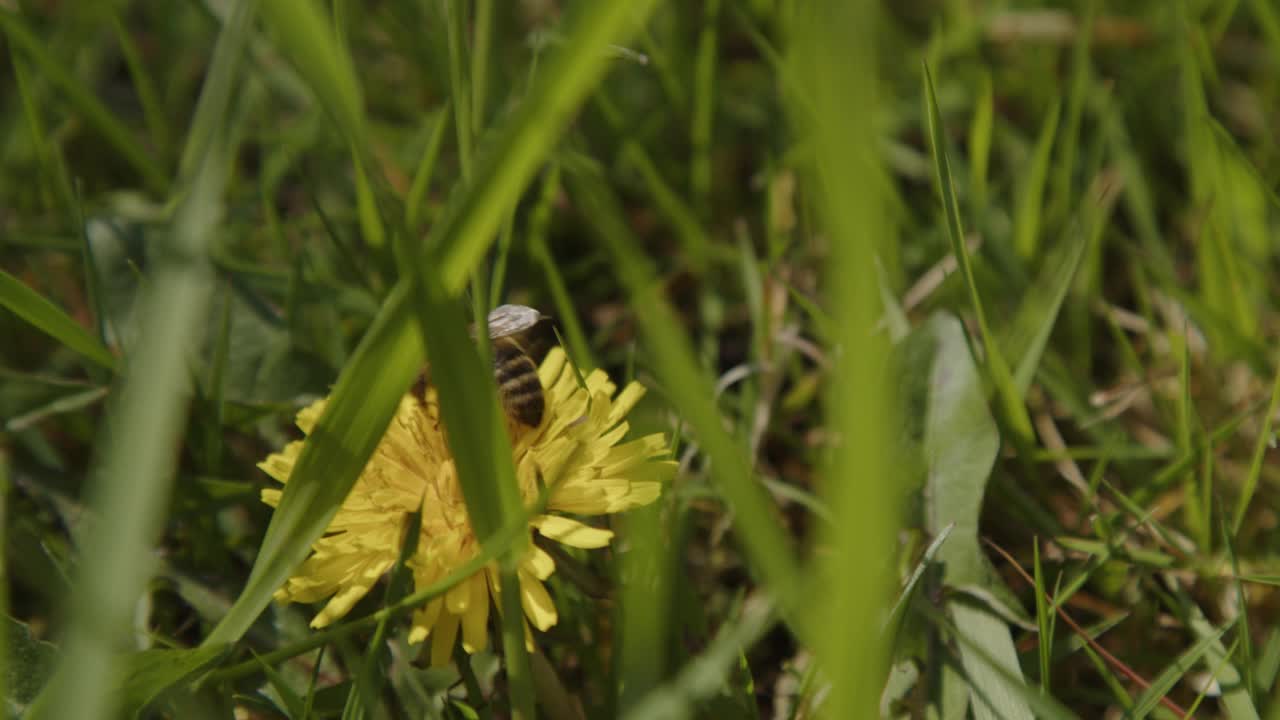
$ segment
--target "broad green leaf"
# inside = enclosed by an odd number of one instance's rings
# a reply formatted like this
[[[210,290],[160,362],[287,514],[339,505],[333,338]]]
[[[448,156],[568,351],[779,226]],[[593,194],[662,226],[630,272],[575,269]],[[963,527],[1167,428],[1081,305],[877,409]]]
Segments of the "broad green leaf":
[[[943,564],[943,582],[998,603],[1004,600],[995,594],[1005,590],[980,547],[978,527],[983,498],[999,446],[998,431],[985,402],[981,381],[970,354],[959,322],[949,316],[935,315],[907,342],[922,342],[932,346],[924,414],[924,452],[928,466],[926,527],[935,534],[952,525],[951,539],[938,551],[937,560]],[[948,610],[970,642],[960,648],[962,663],[972,682],[971,701],[977,718],[1033,718],[1031,709],[1019,694],[1009,692],[1006,682],[989,667],[992,661],[1013,677],[1021,678],[1017,655],[1007,623],[987,608],[956,600],[948,604]],[[982,653],[971,650],[976,645]]]
[[[106,369],[115,370],[116,357],[82,326],[51,302],[8,273],[0,269],[0,304],[32,325],[67,347]]]
[[[1028,685],[1017,670],[1016,655],[1011,659],[991,651],[1004,643],[1000,636],[1007,634],[1007,629],[986,610],[961,603],[953,603],[950,629],[959,644],[975,719],[1007,720],[1011,718],[1028,718],[1065,720],[1077,717],[1051,697],[1041,693],[1039,688]]]
[[[29,625],[6,615],[4,617],[6,635],[3,646],[6,650],[4,687],[6,692],[5,702],[9,711],[20,714],[37,694],[52,672],[58,657],[58,647],[33,636]]]

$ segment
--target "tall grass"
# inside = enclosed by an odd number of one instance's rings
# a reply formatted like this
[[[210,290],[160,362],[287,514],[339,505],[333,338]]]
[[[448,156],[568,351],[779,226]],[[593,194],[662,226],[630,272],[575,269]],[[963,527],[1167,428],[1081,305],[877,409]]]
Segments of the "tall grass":
[[[0,8],[0,226],[0,501],[4,690],[9,714],[30,717],[654,718],[1276,716],[1280,650],[1271,590],[1277,582],[1274,434],[1280,379],[1274,365],[1278,142],[1267,119],[1280,75],[1280,15],[1267,3],[1032,3],[975,9],[963,3],[706,0],[702,3],[251,0],[87,6],[33,0]],[[527,647],[519,592],[502,592],[491,649],[430,669],[407,641],[407,614],[492,562],[509,590],[531,541],[485,344],[466,329],[501,302],[527,303],[551,315],[575,365],[650,388],[629,419],[632,434],[667,432],[681,470],[653,506],[602,521],[616,533],[609,550],[558,550],[550,586],[560,622]],[[480,555],[438,583],[411,591],[405,559],[344,620],[309,630],[310,609],[271,602],[328,527],[427,362]],[[318,396],[329,398],[274,512],[258,499],[268,480],[254,464],[296,437],[288,421]]]

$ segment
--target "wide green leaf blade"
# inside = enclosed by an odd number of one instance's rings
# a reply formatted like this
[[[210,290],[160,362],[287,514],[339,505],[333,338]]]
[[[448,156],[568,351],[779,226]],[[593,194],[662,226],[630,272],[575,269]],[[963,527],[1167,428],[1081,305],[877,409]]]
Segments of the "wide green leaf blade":
[[[1006,673],[1021,679],[1016,650],[1006,621],[994,614],[989,604],[993,602],[1009,607],[1000,594],[1004,588],[979,545],[979,520],[985,491],[999,448],[998,429],[987,408],[981,380],[970,355],[961,324],[951,316],[935,315],[907,341],[930,345],[923,448],[928,466],[925,515],[928,529],[935,534],[953,526],[950,540],[939,549],[937,557],[944,567],[943,580],[947,585],[962,588],[988,602],[986,607],[967,602],[950,602],[947,609],[970,643],[960,647],[962,663],[972,682],[971,701],[976,718],[1034,718],[1023,696],[1010,692],[1006,681],[990,667],[993,661]]]

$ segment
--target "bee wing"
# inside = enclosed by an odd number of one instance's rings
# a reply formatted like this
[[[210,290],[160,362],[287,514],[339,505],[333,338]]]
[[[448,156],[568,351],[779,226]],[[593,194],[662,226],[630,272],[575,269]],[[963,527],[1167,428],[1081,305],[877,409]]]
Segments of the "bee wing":
[[[535,309],[527,306],[506,304],[499,306],[489,313],[487,320],[489,336],[492,339],[513,335],[534,327],[543,317],[541,313]]]

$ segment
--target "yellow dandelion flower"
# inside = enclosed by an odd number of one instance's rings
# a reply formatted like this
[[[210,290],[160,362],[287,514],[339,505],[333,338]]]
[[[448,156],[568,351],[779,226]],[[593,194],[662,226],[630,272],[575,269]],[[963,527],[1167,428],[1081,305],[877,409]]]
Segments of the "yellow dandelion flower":
[[[313,544],[313,553],[276,594],[278,602],[328,602],[312,621],[312,627],[321,628],[344,616],[396,562],[409,514],[421,507],[421,532],[415,555],[408,562],[419,590],[440,580],[481,552],[481,545],[471,529],[454,462],[445,442],[433,389],[424,400],[406,394],[386,432],[324,536]],[[553,348],[538,370],[547,401],[542,426],[517,433],[513,448],[518,484],[526,506],[533,507],[544,487],[549,489],[544,512],[531,520],[531,529],[551,540],[579,548],[601,548],[610,542],[613,532],[588,525],[561,513],[588,515],[616,513],[653,502],[676,470],[662,433],[619,444],[629,429],[625,417],[645,392],[642,386],[633,382],[620,392],[604,371],[595,370],[582,382],[561,348]],[[471,654],[487,647],[490,602],[498,590],[498,569],[492,563],[413,613],[410,642],[432,639],[432,664],[447,664],[459,632],[464,649]],[[552,557],[532,544],[517,569],[528,642],[530,625],[544,632],[558,621],[557,611],[543,583],[556,569]],[[258,467],[282,483],[287,482],[305,441],[298,440],[266,458]],[[321,399],[299,412],[296,423],[305,434],[312,430],[326,403]],[[276,507],[283,491],[274,488],[262,490],[262,501]]]

